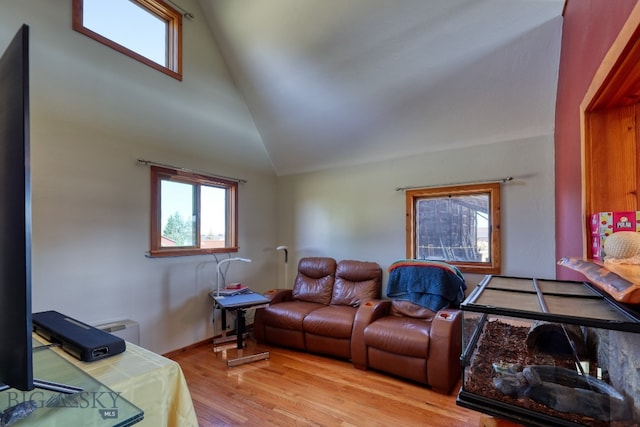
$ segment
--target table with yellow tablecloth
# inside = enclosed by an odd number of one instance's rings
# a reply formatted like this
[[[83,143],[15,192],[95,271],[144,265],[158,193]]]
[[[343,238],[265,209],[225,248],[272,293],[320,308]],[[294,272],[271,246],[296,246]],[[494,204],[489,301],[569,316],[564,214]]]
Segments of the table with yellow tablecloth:
[[[100,360],[91,362],[83,362],[73,357],[60,348],[54,348],[53,351],[86,373],[112,390],[121,393],[121,396],[144,411],[144,418],[137,426],[159,427],[164,426],[198,426],[192,399],[180,366],[176,362],[131,343],[126,342],[126,352]],[[34,334],[34,338],[44,343],[44,339]]]

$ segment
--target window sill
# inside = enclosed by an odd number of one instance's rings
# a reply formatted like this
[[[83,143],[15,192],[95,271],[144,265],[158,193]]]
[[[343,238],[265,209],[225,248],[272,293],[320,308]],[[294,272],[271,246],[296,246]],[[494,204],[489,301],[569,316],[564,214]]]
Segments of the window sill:
[[[188,248],[152,250],[148,251],[146,256],[149,258],[154,258],[173,257],[186,256],[209,255],[220,253],[233,253],[238,252],[239,248],[237,247],[228,247],[224,248],[210,248],[202,249],[192,248]]]

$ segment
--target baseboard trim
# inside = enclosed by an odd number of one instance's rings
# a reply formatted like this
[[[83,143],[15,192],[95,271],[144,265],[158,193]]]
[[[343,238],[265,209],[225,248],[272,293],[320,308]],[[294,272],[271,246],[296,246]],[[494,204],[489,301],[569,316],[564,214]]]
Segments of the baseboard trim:
[[[168,352],[161,355],[170,359],[175,356],[185,352],[191,350],[201,347],[201,346],[212,345],[214,340],[222,337],[222,334],[221,334],[208,338],[202,340],[184,347],[174,350]],[[247,332],[250,334],[253,328],[253,324],[247,326]],[[229,330],[226,334],[235,334],[235,330]]]

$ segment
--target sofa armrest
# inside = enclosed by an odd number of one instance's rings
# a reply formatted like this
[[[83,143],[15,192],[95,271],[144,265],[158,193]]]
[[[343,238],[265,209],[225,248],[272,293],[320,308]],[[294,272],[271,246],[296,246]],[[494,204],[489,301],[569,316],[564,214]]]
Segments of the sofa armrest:
[[[263,317],[265,308],[259,308],[255,310],[253,326],[253,331],[255,339],[260,343],[265,342],[265,327]],[[271,305],[290,300],[293,298],[291,289],[279,288],[281,289],[272,289],[262,294],[271,301],[268,303]]]
[[[351,341],[351,358],[355,367],[359,369],[366,370],[368,365],[366,345],[364,339],[364,329],[371,323],[377,319],[388,314],[391,306],[391,301],[379,299],[371,299],[363,302],[357,309],[352,330]]]
[[[459,377],[462,370],[460,360],[462,345],[462,311],[458,309],[444,309],[437,312],[432,321],[430,337],[429,354],[427,360],[427,377],[429,385],[436,391],[446,394],[449,394]]]
[[[275,288],[277,289],[272,289],[264,293],[263,295],[270,300],[270,304],[274,304],[285,301],[289,301],[293,299],[293,294],[291,289],[279,288]]]

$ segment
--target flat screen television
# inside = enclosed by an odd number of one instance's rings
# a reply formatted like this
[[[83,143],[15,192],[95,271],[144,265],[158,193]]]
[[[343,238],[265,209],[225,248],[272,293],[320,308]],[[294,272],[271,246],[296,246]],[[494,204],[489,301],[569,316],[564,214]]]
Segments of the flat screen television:
[[[30,165],[29,74],[29,26],[22,25],[0,58],[0,392],[9,388],[27,391],[37,388],[66,393],[74,393],[83,390],[79,387],[33,378],[33,365],[31,283],[31,188]]]
[[[32,347],[31,296],[31,196],[29,126],[29,27],[23,24],[0,58],[0,384],[21,390],[30,390],[34,389]]]

